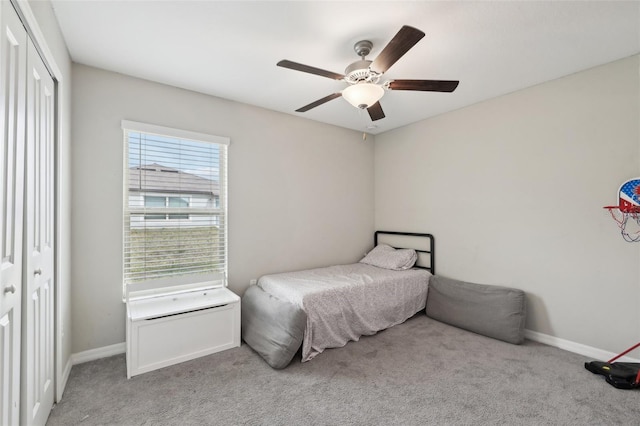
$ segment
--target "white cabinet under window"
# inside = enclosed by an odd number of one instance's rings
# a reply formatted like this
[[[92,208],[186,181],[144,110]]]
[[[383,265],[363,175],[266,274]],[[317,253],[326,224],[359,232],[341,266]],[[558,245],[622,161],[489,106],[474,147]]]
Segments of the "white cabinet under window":
[[[171,295],[167,295],[127,300],[127,378],[133,376],[196,358],[240,346],[240,298],[228,289],[223,287],[185,292]]]

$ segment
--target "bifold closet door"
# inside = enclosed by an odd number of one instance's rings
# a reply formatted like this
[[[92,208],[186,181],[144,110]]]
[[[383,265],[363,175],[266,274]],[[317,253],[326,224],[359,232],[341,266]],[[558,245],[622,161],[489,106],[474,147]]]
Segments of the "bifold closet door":
[[[28,39],[26,105],[27,117],[26,124],[24,242],[24,274],[22,348],[22,369],[21,400],[22,409],[21,424],[44,425],[52,408],[54,397],[54,343],[55,339],[54,316],[54,147],[55,121],[55,94],[53,81],[31,41]]]
[[[27,54],[27,33],[9,1],[0,1],[0,129],[3,139],[3,143],[0,153],[0,180],[3,190],[0,194],[0,324],[0,425],[15,425],[19,423],[20,408],[21,312],[23,277],[23,193],[25,130],[25,93]]]

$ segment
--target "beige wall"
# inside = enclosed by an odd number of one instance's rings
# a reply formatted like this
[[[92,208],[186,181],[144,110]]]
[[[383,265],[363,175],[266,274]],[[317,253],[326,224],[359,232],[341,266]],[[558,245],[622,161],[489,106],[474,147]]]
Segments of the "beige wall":
[[[528,329],[617,353],[640,338],[640,245],[623,242],[615,224],[601,206],[615,203],[617,189],[622,181],[640,175],[639,58],[635,56],[394,130],[363,142],[359,133],[81,65],[73,66],[73,238],[72,293],[73,353],[124,342],[124,307],[121,301],[122,118],[231,137],[229,168],[230,288],[241,295],[251,279],[266,273],[356,261],[368,247],[374,227],[381,229],[433,232],[437,238],[437,273],[469,281],[514,286],[528,291],[529,303]]]
[[[623,181],[640,175],[640,98],[639,57],[635,56],[474,105],[377,136],[375,142],[375,224],[377,228],[432,232],[437,239],[437,272],[441,275],[474,282],[513,286],[527,291],[529,313],[526,327],[531,330],[612,352],[619,352],[640,340],[640,243],[624,243],[616,225],[602,206],[617,204],[617,189]]]
[[[373,225],[373,145],[371,141],[363,141],[360,133],[250,106],[80,65],[73,64],[73,113],[72,286],[73,352],[78,352],[125,342],[125,312],[122,300],[122,260],[123,140],[120,122],[124,119],[229,137],[229,287],[241,295],[251,279],[267,273],[357,261],[372,243]]]

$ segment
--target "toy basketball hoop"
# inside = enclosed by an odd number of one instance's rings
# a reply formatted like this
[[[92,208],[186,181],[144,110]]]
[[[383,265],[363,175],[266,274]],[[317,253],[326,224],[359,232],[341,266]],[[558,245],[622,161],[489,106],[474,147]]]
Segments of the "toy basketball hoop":
[[[630,242],[640,242],[640,178],[634,178],[622,184],[619,189],[618,194],[619,204],[616,206],[605,206],[604,208],[609,210],[609,212],[618,225],[625,241]],[[627,223],[631,217],[633,229],[627,229]]]

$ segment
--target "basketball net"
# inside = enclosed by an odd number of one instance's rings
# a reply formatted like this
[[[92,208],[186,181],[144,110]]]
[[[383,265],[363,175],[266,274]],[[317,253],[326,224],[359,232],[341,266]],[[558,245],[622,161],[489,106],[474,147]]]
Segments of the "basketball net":
[[[640,242],[640,207],[629,207],[622,209],[618,206],[606,206],[605,209],[608,209],[611,216],[618,225],[624,240],[628,242]],[[627,230],[627,223],[631,217],[634,231],[633,229]],[[633,224],[634,220],[636,224]]]

